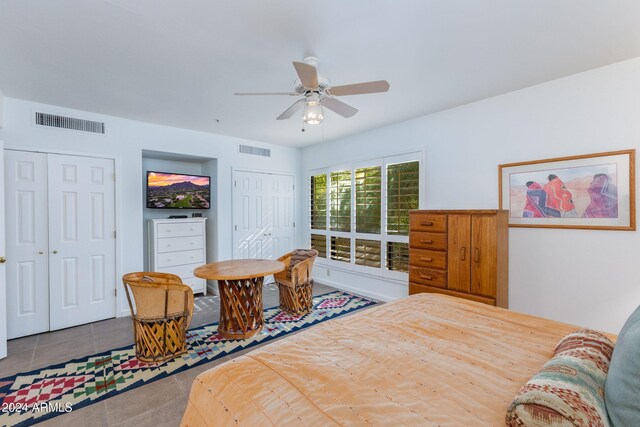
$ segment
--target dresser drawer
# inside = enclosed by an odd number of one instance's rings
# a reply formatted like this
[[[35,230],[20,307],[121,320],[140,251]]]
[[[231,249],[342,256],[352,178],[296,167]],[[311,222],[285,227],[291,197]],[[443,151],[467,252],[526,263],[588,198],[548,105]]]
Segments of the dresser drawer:
[[[427,249],[436,250],[446,250],[447,246],[447,234],[443,233],[424,232],[416,231],[410,231],[410,247],[415,248]]]
[[[445,288],[447,285],[447,275],[446,270],[441,270],[424,268],[411,266],[410,269],[409,281],[434,286]]]
[[[423,214],[419,213],[410,215],[410,230],[413,231],[438,232],[442,233],[447,231],[447,216],[440,214]]]
[[[159,238],[176,237],[193,236],[204,235],[204,226],[203,222],[181,222],[179,223],[162,223],[157,225],[157,237]]]
[[[441,269],[446,269],[447,263],[447,256],[446,252],[436,251],[421,249],[410,248],[410,265],[412,266],[432,268]]]
[[[157,259],[157,267],[161,269],[174,266],[197,263],[204,264],[204,251],[201,249],[197,250],[165,253],[158,254]]]
[[[189,278],[183,279],[183,282],[191,287],[194,293],[200,293],[205,291],[206,287],[206,281],[207,280],[194,277]]]
[[[182,279],[190,277],[194,277],[194,270],[204,264],[204,262],[200,263],[188,264],[162,268],[162,272],[174,274],[182,278]]]
[[[175,237],[158,239],[158,253],[200,249],[204,248],[204,236],[200,235],[201,236]]]

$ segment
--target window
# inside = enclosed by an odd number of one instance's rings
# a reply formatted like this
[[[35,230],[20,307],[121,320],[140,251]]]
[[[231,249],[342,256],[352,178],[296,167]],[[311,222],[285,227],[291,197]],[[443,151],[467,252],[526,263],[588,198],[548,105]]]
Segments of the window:
[[[341,237],[331,236],[331,259],[343,262],[349,263],[351,255],[350,244],[350,239]]]
[[[327,200],[326,199],[327,192],[326,175],[320,175],[316,176],[312,176],[311,178],[311,229],[326,229]]]
[[[419,204],[419,162],[415,162],[394,164],[387,166],[387,234],[408,235],[409,229],[409,210],[418,208]]]
[[[387,242],[387,269],[393,271],[408,272],[409,268],[409,248],[408,243],[398,242]]]
[[[326,236],[317,234],[311,234],[311,248],[318,251],[318,257],[323,258],[327,258],[327,253]]]
[[[351,171],[344,171],[331,173],[330,202],[331,209],[330,214],[331,231],[338,231],[349,232],[351,229]]]
[[[355,184],[356,198],[355,202],[356,216],[355,220],[356,224],[356,232],[380,234],[381,230],[381,211],[382,167],[368,167],[355,170]]]
[[[381,242],[374,240],[356,239],[356,255],[355,264],[360,265],[379,268],[381,265]]]
[[[349,167],[316,172],[310,179],[310,211],[311,247],[318,250],[320,256],[336,266],[341,265],[356,270],[401,279],[408,272],[409,258],[408,239],[410,210],[420,208],[420,163],[418,153],[375,160]]]

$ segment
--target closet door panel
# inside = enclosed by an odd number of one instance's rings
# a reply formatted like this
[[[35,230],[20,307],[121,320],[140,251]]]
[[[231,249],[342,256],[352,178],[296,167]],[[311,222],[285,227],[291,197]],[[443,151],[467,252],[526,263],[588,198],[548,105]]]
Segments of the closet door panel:
[[[49,155],[48,160],[50,245],[49,250],[50,276],[50,321],[52,330],[100,320],[115,316],[115,253],[114,164],[113,160],[79,156]]]
[[[469,293],[471,288],[471,216],[464,214],[452,214],[448,216],[448,254],[449,258],[448,273],[448,288],[454,290]]]
[[[497,245],[497,219],[495,215],[472,215],[471,223],[472,237],[472,258],[471,293],[478,295],[489,296],[495,298],[496,293]]]
[[[7,323],[9,339],[49,331],[49,292],[48,281],[47,172],[47,154],[8,150],[5,153],[5,205],[7,261],[6,265],[7,295]]]

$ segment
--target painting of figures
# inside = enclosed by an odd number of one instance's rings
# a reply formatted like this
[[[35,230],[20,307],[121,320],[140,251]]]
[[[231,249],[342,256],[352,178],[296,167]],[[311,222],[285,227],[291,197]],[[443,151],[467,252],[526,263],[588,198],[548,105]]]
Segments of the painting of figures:
[[[616,186],[617,173],[615,163],[563,169],[554,169],[542,171],[514,173],[509,176],[511,216],[525,218],[565,217],[602,218],[618,218],[617,184]]]
[[[634,150],[609,153],[500,165],[500,207],[510,209],[510,225],[528,227],[632,229],[635,225],[633,183],[633,170]]]

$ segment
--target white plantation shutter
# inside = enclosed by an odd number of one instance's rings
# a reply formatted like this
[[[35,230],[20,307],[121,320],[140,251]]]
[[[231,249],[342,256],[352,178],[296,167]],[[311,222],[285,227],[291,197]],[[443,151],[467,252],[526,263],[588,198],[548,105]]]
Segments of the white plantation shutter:
[[[380,166],[356,169],[355,174],[355,186],[356,232],[380,234],[381,230],[382,181],[382,169]]]
[[[350,238],[331,236],[331,259],[344,262],[349,263],[351,258],[351,243]]]
[[[419,162],[415,162],[392,164],[387,167],[387,234],[394,235],[408,235],[409,231],[409,210],[419,208]]]
[[[351,231],[351,170],[346,171],[334,172],[330,174],[330,230],[337,231],[347,232]]]
[[[327,252],[326,235],[315,234],[311,234],[311,248],[318,251],[318,257],[323,258],[327,258]]]

